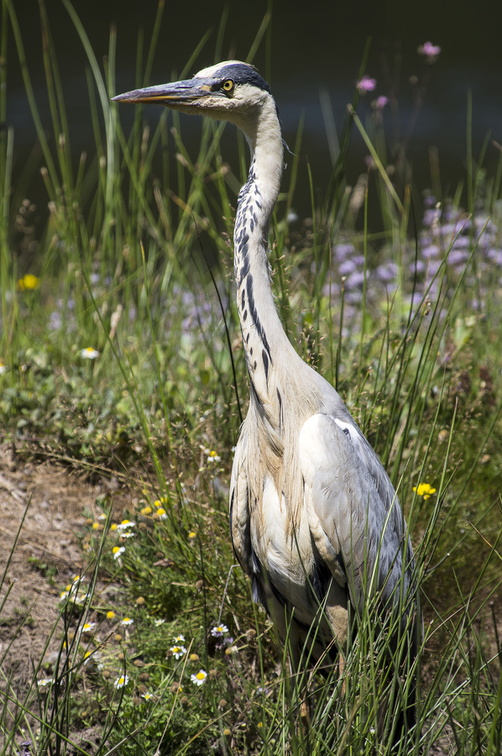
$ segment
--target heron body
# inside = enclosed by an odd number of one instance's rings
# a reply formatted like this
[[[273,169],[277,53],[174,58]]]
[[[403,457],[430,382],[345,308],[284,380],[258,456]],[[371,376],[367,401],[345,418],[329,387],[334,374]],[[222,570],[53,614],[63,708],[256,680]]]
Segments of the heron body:
[[[348,635],[349,607],[358,615],[372,591],[378,593],[383,607],[399,606],[413,581],[413,558],[400,505],[388,475],[335,389],[299,357],[286,335],[277,312],[271,287],[267,238],[270,217],[277,199],[283,167],[283,143],[276,105],[268,86],[252,66],[236,61],[227,61],[201,71],[190,80],[133,91],[114,98],[121,101],[161,103],[178,110],[230,121],[245,133],[252,155],[248,178],[239,195],[234,234],[234,269],[238,310],[250,384],[250,404],[235,452],[230,491],[231,536],[238,560],[252,580],[254,597],[264,605],[284,641],[287,637],[294,658],[298,663],[307,642],[313,647],[310,656],[317,660],[334,647],[343,648]]]

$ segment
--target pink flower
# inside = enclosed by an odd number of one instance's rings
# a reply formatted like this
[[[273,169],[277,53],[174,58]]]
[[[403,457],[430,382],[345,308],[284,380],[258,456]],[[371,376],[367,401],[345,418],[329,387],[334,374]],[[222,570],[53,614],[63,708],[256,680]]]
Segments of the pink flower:
[[[428,41],[418,47],[418,53],[424,56],[428,62],[434,62],[437,58],[441,52],[441,47],[433,44],[429,41]]]
[[[373,91],[376,86],[376,79],[373,79],[366,75],[365,75],[356,83],[356,87],[360,93],[364,94],[364,93]]]
[[[374,104],[375,109],[379,110],[383,110],[383,108],[387,105],[389,101],[387,97],[383,95],[377,97],[373,104]]]

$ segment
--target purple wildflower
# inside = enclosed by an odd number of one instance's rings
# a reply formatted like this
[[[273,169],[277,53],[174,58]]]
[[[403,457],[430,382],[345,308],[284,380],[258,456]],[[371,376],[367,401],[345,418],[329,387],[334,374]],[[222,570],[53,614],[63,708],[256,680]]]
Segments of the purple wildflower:
[[[356,87],[361,94],[365,94],[365,93],[374,91],[376,87],[376,79],[371,78],[367,75],[363,75],[360,80],[356,83]]]
[[[459,219],[458,219],[455,225],[455,231],[456,233],[460,233],[465,232],[470,229],[472,224],[471,219],[467,218],[461,218]]]
[[[443,209],[443,213],[442,217],[445,222],[450,222],[456,217],[456,213],[452,207],[448,205]]]
[[[373,104],[376,110],[383,110],[384,107],[388,104],[389,100],[386,96],[382,95],[378,97],[377,97]]]
[[[346,278],[345,284],[347,289],[351,289],[358,288],[363,286],[365,276],[363,272],[359,271],[354,271]]]
[[[60,330],[63,324],[63,319],[62,314],[58,311],[54,311],[50,314],[49,325],[48,324],[49,330],[54,331]]]
[[[435,61],[441,52],[441,48],[437,45],[433,45],[430,41],[428,41],[418,47],[418,53],[424,56],[427,62],[431,63],[435,62]]]
[[[436,257],[439,253],[439,249],[436,245],[432,244],[428,244],[430,245],[423,246],[421,252],[422,252],[422,256],[426,259],[431,259],[429,258]]]
[[[480,237],[487,236],[495,236],[497,229],[494,223],[485,216],[481,215],[474,218],[474,223],[476,230],[480,232]]]
[[[410,264],[409,269],[410,273],[414,276],[425,272],[425,263],[421,260],[417,260]]]
[[[495,248],[490,248],[487,253],[487,258],[494,263],[497,267],[502,267],[502,250]]]
[[[441,209],[434,207],[433,208],[429,208],[424,211],[423,218],[423,224],[425,227],[429,227],[436,223],[440,220],[441,214]]]
[[[445,239],[453,237],[453,239],[457,238],[460,234],[465,233],[470,229],[471,225],[471,221],[468,219],[454,219],[454,222],[450,222],[443,225],[440,229],[441,234],[444,240]]]
[[[468,248],[470,244],[470,240],[468,236],[459,236],[455,238],[453,246],[456,249],[464,249]]]
[[[357,267],[356,263],[351,259],[347,259],[340,264],[338,269],[341,276],[347,276],[351,274],[356,271]]]
[[[335,257],[338,262],[342,262],[350,256],[355,252],[355,248],[353,244],[349,243],[339,243],[334,245],[333,252]]]
[[[468,251],[464,250],[455,247],[450,250],[448,257],[448,263],[453,266],[456,267],[456,266],[463,267],[469,256]]]
[[[434,277],[438,272],[441,266],[441,262],[438,260],[429,260],[427,267],[427,271],[429,278],[430,279],[435,278]]]
[[[364,256],[360,255],[355,255],[350,258],[345,260],[339,264],[339,268],[338,268],[340,275],[349,276],[353,273],[359,268],[363,266],[364,262]]]
[[[362,300],[362,291],[358,289],[354,289],[346,292],[345,297],[345,302],[354,305],[359,305]],[[347,313],[347,306],[344,311]]]
[[[397,276],[398,271],[398,267],[395,263],[391,262],[387,262],[380,265],[376,268],[375,273],[376,277],[384,284],[388,284],[395,281]]]

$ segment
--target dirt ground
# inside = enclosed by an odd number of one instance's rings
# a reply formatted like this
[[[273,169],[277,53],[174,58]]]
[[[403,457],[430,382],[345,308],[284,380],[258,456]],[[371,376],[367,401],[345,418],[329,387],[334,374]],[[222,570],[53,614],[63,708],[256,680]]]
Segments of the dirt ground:
[[[33,676],[33,665],[38,662],[48,636],[57,618],[57,607],[59,592],[83,568],[82,553],[78,544],[77,534],[84,524],[83,509],[92,505],[100,491],[99,487],[92,486],[76,474],[50,464],[28,465],[24,462],[18,466],[14,453],[9,448],[0,448],[0,575],[4,575],[1,596],[8,595],[0,615],[0,660],[9,646],[2,665],[4,674],[13,675],[20,686]],[[19,532],[19,537],[11,559],[11,551]]]
[[[0,444],[0,659],[1,672],[0,691],[6,678],[10,680],[17,693],[21,695],[24,687],[33,677],[34,669],[42,657],[48,661],[61,640],[56,633],[44,651],[58,616],[58,595],[75,575],[81,574],[86,563],[86,556],[80,548],[79,536],[85,523],[84,512],[93,509],[97,497],[117,487],[116,482],[104,479],[98,484],[91,484],[85,476],[68,468],[48,463],[29,463],[19,458],[11,447]]]

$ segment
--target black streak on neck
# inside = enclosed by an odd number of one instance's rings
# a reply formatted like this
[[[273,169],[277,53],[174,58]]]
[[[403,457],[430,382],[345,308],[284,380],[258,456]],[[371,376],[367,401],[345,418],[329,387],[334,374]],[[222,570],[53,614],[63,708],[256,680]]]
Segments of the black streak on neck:
[[[254,163],[251,164],[247,182],[242,188],[239,195],[236,225],[234,234],[235,252],[235,276],[237,288],[242,288],[240,305],[242,321],[247,321],[248,315],[263,345],[262,355],[266,378],[268,379],[269,365],[272,361],[270,346],[262,323],[259,316],[254,295],[253,278],[251,271],[252,262],[249,247],[249,242],[251,235],[256,238],[255,230],[259,223],[257,212],[261,210],[261,206],[259,202],[260,193],[256,183],[256,177],[254,169]]]

